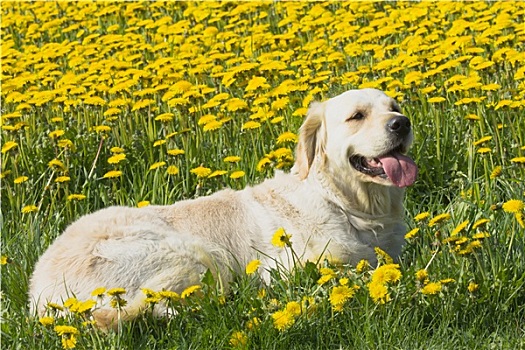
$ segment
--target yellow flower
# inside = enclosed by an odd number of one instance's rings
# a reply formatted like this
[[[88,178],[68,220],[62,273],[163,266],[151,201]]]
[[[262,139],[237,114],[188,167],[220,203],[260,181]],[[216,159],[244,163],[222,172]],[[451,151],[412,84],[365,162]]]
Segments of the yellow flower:
[[[301,313],[302,312],[301,305],[300,303],[295,301],[290,301],[292,302],[288,302],[284,310],[294,316],[299,316]]]
[[[432,97],[427,100],[428,103],[438,103],[446,101],[447,100],[443,97]]]
[[[250,275],[256,272],[259,267],[261,263],[261,261],[257,259],[250,261],[247,265],[245,270],[246,274]]]
[[[95,289],[91,292],[91,296],[102,297],[106,291],[106,288],[102,287],[100,287]]]
[[[479,288],[479,284],[475,283],[476,282],[471,281],[468,286],[467,288],[470,293],[475,293]]]
[[[185,154],[185,151],[180,149],[171,149],[166,152],[170,155],[174,156],[178,155]]]
[[[493,170],[490,175],[490,179],[493,179],[500,176],[502,173],[502,167],[500,166],[496,166]]]
[[[472,229],[475,229],[481,226],[486,224],[487,223],[491,221],[488,219],[483,218],[478,220],[473,224]]]
[[[107,162],[110,164],[117,164],[126,158],[126,154],[122,153],[117,153],[108,158]]]
[[[57,159],[52,159],[48,164],[49,167],[55,169],[65,170],[66,169],[64,163],[61,161]]]
[[[235,163],[240,161],[241,159],[241,157],[237,156],[228,156],[224,158],[223,161],[229,163]]]
[[[201,286],[199,285],[194,285],[185,289],[181,294],[181,298],[186,298],[190,296],[201,288]]]
[[[247,87],[245,89],[247,92],[257,90],[255,89],[264,88],[262,89],[271,87],[270,86],[270,85],[266,83],[267,79],[263,77],[253,76],[248,83]]]
[[[331,304],[334,311],[341,311],[344,304],[350,299],[354,296],[359,287],[358,286],[350,287],[344,285],[342,286],[337,286],[333,287],[330,293],[329,300],[330,304]]]
[[[142,200],[144,201],[141,201],[137,203],[137,207],[140,208],[150,205],[150,202],[146,200]]]
[[[125,151],[124,148],[122,148],[117,146],[110,148],[110,152],[115,153],[113,154],[123,153]]]
[[[2,146],[1,151],[1,153],[4,154],[10,150],[15,148],[19,145],[15,142],[13,141],[8,141]]]
[[[242,347],[246,346],[248,340],[247,336],[244,332],[240,331],[236,331],[234,332],[233,332],[230,338],[229,342],[232,347]]]
[[[462,231],[465,229],[469,222],[469,220],[466,220],[464,221],[454,228],[450,235],[452,236],[456,236],[457,235]]]
[[[525,228],[525,224],[524,215],[523,213],[515,213],[515,217],[517,221],[521,228]]]
[[[46,327],[51,325],[55,322],[54,317],[46,316],[45,317],[41,317],[39,320],[39,323]]]
[[[255,129],[260,127],[262,125],[258,122],[254,121],[249,121],[243,124],[241,129],[243,130],[250,129]]]
[[[369,289],[369,294],[375,303],[385,304],[386,302],[390,301],[390,293],[389,295],[387,286],[381,283],[376,282],[372,282],[367,285]]]
[[[511,161],[511,162],[516,163],[523,163],[521,164],[525,163],[525,157],[514,157],[516,158],[512,158]]]
[[[230,178],[235,179],[237,179],[242,177],[246,174],[244,173],[246,172],[238,170],[240,171],[235,171],[230,174]]]
[[[293,315],[287,311],[285,310],[275,311],[271,316],[273,320],[273,324],[276,329],[280,331],[283,331],[289,328],[295,323],[295,319]]]
[[[55,130],[53,131],[52,131],[47,135],[51,138],[58,138],[64,135],[65,133],[65,131],[63,130]]]
[[[298,140],[298,136],[295,134],[291,132],[284,132],[284,133],[280,135],[277,139],[277,144],[281,144],[287,142],[291,142],[296,143]]]
[[[260,318],[254,317],[252,319],[247,322],[246,327],[249,330],[251,330],[258,326],[261,322]]]
[[[47,303],[46,307],[48,310],[52,310],[53,312],[60,311],[64,311],[64,307],[55,303],[50,302],[48,303]]]
[[[389,264],[382,265],[375,270],[372,275],[372,282],[384,284],[387,283],[397,283],[401,279],[402,275],[398,264],[389,263]]]
[[[375,247],[374,250],[379,260],[383,260],[386,264],[392,264],[393,262],[393,260],[385,251],[378,247]]]
[[[204,166],[200,166],[196,168],[190,170],[190,172],[200,178],[204,178],[209,176],[211,173],[212,172],[210,168],[202,167]]]
[[[486,136],[474,142],[473,143],[474,146],[477,146],[481,144],[491,140],[492,138],[492,136]]]
[[[170,167],[169,165],[166,171],[168,175],[177,175],[179,173],[179,169],[178,167],[174,165],[170,165]]]
[[[154,170],[158,168],[162,167],[166,165],[166,162],[162,161],[158,162],[156,162],[149,167],[149,170]]]
[[[68,195],[67,199],[68,201],[75,200],[82,200],[86,198],[86,196],[82,194],[70,194],[72,195]]]
[[[442,290],[442,286],[441,282],[431,282],[427,284],[421,289],[421,293],[427,295],[434,295],[438,293]]]
[[[20,184],[27,181],[30,178],[26,176],[21,176],[14,179],[14,184]]]
[[[359,273],[361,273],[369,269],[370,267],[370,265],[368,261],[364,259],[361,259],[356,266],[356,271]]]
[[[38,211],[38,207],[35,205],[26,205],[28,206],[24,206],[21,210],[22,213],[28,213]]]
[[[109,126],[105,125],[99,125],[92,128],[94,129],[96,133],[101,133],[108,132],[112,129]]]
[[[221,121],[214,120],[205,124],[203,128],[203,131],[208,132],[206,131],[211,131],[216,130],[221,128],[223,124]]]
[[[107,294],[110,296],[119,296],[126,293],[126,290],[123,288],[114,288],[107,290]]]
[[[286,246],[291,246],[291,242],[290,241],[291,235],[286,234],[284,228],[280,227],[281,228],[277,229],[273,236],[271,241],[272,245],[276,246],[277,247],[282,248]]]
[[[491,149],[487,147],[482,147],[478,149],[477,152],[477,153],[482,154],[488,153],[491,152]]]
[[[79,333],[78,329],[72,326],[62,325],[56,325],[54,329],[57,334],[61,336],[64,335],[78,335]]]
[[[208,174],[208,178],[211,178],[221,176],[227,173],[227,171],[223,170],[217,170],[213,171],[209,176]]]
[[[1,258],[1,265],[5,265],[9,263],[10,262],[10,258],[6,257],[8,256],[2,255]]]
[[[72,179],[68,176],[60,176],[55,179],[55,182],[60,183],[67,182],[71,180]]]
[[[108,171],[105,175],[104,173],[103,178],[116,178],[121,176],[122,175],[122,171],[118,170],[110,170],[112,171]]]
[[[420,228],[417,227],[413,229],[406,233],[404,237],[406,239],[410,239],[412,238],[419,232]]]
[[[517,213],[523,211],[523,210],[525,206],[523,201],[515,199],[512,199],[508,201],[504,203],[503,203],[502,207],[505,212],[512,213]]]
[[[423,212],[419,214],[414,217],[414,219],[417,223],[417,221],[422,221],[426,219],[430,216],[430,213],[428,212]]]
[[[451,215],[447,213],[443,213],[445,214],[440,214],[434,217],[428,222],[428,226],[431,227],[436,225],[451,218]]]
[[[428,273],[426,269],[420,269],[422,270],[418,270],[415,274],[416,279],[419,281],[424,282],[428,277]]]
[[[163,290],[158,293],[160,297],[168,301],[172,301],[173,302],[178,301],[181,297],[179,294],[173,291],[169,290]]]
[[[168,122],[173,120],[174,114],[172,113],[165,113],[161,114],[156,117],[155,118],[156,121],[167,122]]]

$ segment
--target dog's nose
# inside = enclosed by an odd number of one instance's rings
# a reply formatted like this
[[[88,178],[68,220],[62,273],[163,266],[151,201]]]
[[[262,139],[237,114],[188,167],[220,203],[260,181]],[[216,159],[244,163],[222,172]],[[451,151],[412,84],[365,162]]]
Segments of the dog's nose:
[[[388,131],[393,133],[401,137],[404,137],[410,132],[411,126],[410,120],[405,116],[401,115],[400,116],[396,116],[392,118],[387,122],[386,127]]]

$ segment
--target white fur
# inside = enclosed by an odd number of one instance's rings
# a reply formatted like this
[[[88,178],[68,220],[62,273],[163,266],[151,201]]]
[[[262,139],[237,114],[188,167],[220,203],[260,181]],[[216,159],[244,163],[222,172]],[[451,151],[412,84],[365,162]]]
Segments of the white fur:
[[[60,303],[74,294],[79,300],[88,299],[95,288],[125,287],[128,304],[122,314],[124,318],[131,318],[141,309],[145,296],[140,289],[183,291],[186,287],[199,283],[203,273],[209,268],[226,287],[233,271],[241,271],[248,262],[257,258],[262,261],[263,278],[269,279],[266,270],[280,263],[288,268],[292,267],[289,250],[273,246],[270,241],[276,230],[282,226],[290,236],[294,251],[304,260],[316,261],[323,255],[352,265],[365,258],[375,263],[374,247],[378,246],[395,258],[400,255],[405,231],[403,220],[403,190],[392,185],[388,179],[375,179],[358,172],[349,164],[348,156],[355,153],[371,157],[382,154],[392,147],[384,125],[391,116],[397,114],[392,109],[393,100],[378,90],[366,89],[349,91],[325,102],[313,104],[301,129],[294,168],[289,174],[278,172],[275,177],[256,186],[237,191],[226,189],[207,197],[178,202],[169,206],[150,206],[142,208],[110,207],[82,217],[66,229],[41,257],[35,268],[30,287],[30,307],[42,314],[48,302]],[[106,302],[93,314],[101,326],[110,326],[116,319],[115,310]],[[365,109],[368,114],[364,121],[356,122],[347,120],[357,109]],[[412,139],[411,134],[404,144],[408,148]]]

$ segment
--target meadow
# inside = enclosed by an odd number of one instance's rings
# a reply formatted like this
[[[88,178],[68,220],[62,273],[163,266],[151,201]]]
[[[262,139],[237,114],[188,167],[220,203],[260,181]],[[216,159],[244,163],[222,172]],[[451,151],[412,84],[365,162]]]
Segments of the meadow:
[[[525,24],[525,2],[109,2],[105,1],[53,2],[1,2],[1,345],[2,349],[515,349],[525,349]],[[417,183],[406,191],[406,245],[399,265],[379,251],[380,266],[373,270],[364,262],[352,267],[327,261],[306,264],[291,272],[272,270],[272,284],[260,285],[256,260],[233,282],[230,294],[222,294],[211,276],[205,275],[202,282],[179,295],[145,290],[149,304],[167,303],[177,312],[171,317],[157,320],[146,310],[138,320],[123,324],[117,332],[103,333],[89,320],[98,298],[112,298],[117,309],[126,299],[125,291],[97,289],[92,300],[69,300],[62,305],[51,305],[45,318],[30,314],[27,305],[28,280],[37,259],[67,225],[84,214],[112,205],[145,206],[207,195],[225,187],[239,189],[291,168],[298,129],[311,101],[327,99],[351,88],[377,87],[398,100],[413,126],[415,139],[411,154],[421,170]],[[55,314],[60,309],[67,311],[65,317]]]

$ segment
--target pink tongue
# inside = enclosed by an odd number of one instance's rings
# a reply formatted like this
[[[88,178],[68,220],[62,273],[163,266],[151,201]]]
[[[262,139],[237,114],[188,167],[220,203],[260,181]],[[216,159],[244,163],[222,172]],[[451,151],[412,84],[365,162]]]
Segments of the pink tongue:
[[[392,153],[379,158],[383,166],[383,168],[386,174],[395,185],[399,187],[404,187],[412,185],[415,181],[418,173],[418,169],[417,166],[412,159],[406,156],[396,152],[397,153]]]

